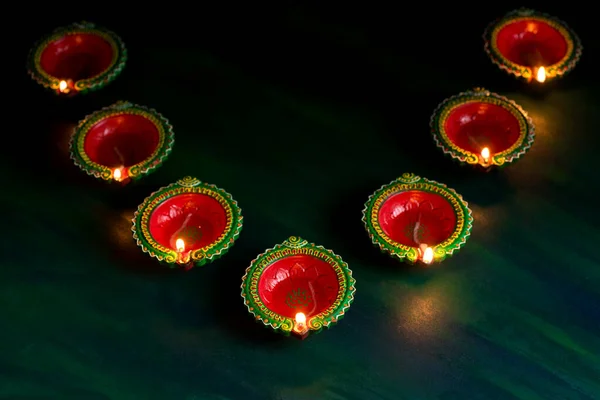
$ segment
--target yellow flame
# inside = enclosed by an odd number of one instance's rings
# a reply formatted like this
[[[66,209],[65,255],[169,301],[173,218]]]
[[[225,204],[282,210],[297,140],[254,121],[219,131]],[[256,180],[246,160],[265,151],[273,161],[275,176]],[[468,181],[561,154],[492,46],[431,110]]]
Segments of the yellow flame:
[[[542,66],[537,69],[536,78],[537,81],[541,83],[543,83],[546,79],[546,72],[545,67]]]
[[[113,172],[113,178],[117,181],[119,181],[121,179],[122,175],[121,169],[119,168],[115,168]]]
[[[429,264],[433,261],[434,257],[434,253],[432,248],[430,247],[425,247],[425,250],[424,248],[422,259],[424,263]]]
[[[486,147],[482,149],[481,154],[482,157],[485,162],[488,162],[490,157],[490,151],[488,147]]]
[[[176,247],[177,251],[181,253],[181,252],[185,251],[185,243],[183,239],[180,238],[176,240]]]
[[[59,83],[59,89],[61,92],[65,92],[68,86],[67,82],[65,80],[61,80]]]
[[[296,323],[300,325],[304,325],[306,322],[306,317],[304,313],[300,312],[301,313],[297,313],[295,317]]]

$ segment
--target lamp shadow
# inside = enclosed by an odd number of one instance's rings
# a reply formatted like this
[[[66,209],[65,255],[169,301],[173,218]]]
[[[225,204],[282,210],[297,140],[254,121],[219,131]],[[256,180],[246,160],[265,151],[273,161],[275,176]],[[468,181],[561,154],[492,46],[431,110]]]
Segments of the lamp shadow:
[[[419,266],[398,260],[381,251],[370,239],[365,226],[361,219],[365,203],[371,194],[381,186],[381,184],[366,183],[341,195],[336,202],[332,204],[328,212],[330,217],[328,226],[331,236],[336,238],[335,240],[340,243],[339,247],[344,249],[344,257],[349,263],[357,280],[365,267],[370,271],[374,268],[397,276],[417,276],[421,279],[428,279],[429,272]]]
[[[88,115],[106,105],[106,94],[92,94],[80,95],[70,98],[57,96],[44,90],[31,83],[25,92],[30,94],[26,97],[31,100],[28,109],[35,110],[35,114],[24,120],[22,130],[25,134],[13,135],[12,147],[23,151],[14,151],[8,154],[8,158],[27,168],[33,168],[29,172],[41,177],[51,184],[66,184],[89,187],[94,187],[94,180],[78,169],[70,158],[70,139],[78,122],[82,120]],[[24,153],[28,160],[35,160],[31,167],[25,165],[23,158]]]
[[[280,347],[289,343],[293,338],[288,338],[257,322],[253,315],[249,313],[241,296],[242,279],[246,269],[257,255],[265,249],[260,249],[242,236],[223,258],[203,267],[204,280],[203,291],[206,299],[216,306],[210,308],[211,312],[210,317],[231,336],[238,340],[266,347]]]
[[[147,176],[142,177],[139,181],[131,181],[124,185],[114,182],[103,181],[87,174],[75,165],[70,155],[70,140],[75,124],[63,122],[50,123],[47,148],[56,149],[45,156],[53,176],[49,178],[58,184],[67,184],[99,191],[106,196],[105,200],[112,209],[123,210],[136,207],[150,194],[158,189],[160,177],[157,171]]]
[[[448,185],[459,193],[467,203],[471,203],[483,207],[488,207],[504,202],[509,198],[515,195],[516,190],[509,180],[503,169],[506,168],[516,167],[513,165],[492,168],[489,172],[485,172],[475,167],[469,166],[460,166],[464,171],[454,179],[451,179]]]
[[[400,279],[416,285],[424,284],[435,278],[441,265],[447,264],[448,260],[428,266],[418,263],[413,264],[408,262],[399,260],[380,250],[370,239],[364,223],[361,219],[365,203],[371,194],[382,185],[374,183],[366,183],[340,195],[327,211],[330,217],[328,226],[330,234],[340,243],[339,247],[344,249],[344,257],[351,265],[357,281],[362,274],[371,274],[374,268],[378,270],[379,279]],[[457,190],[466,199],[483,207],[503,202],[506,197],[511,196],[514,191],[507,181],[502,171],[492,171],[482,178],[480,171],[471,171],[455,181],[457,183],[464,182]],[[484,183],[485,190],[481,190]]]
[[[64,119],[47,119],[40,122],[37,128],[39,137],[34,140],[35,144],[28,147],[31,156],[44,163],[47,167],[46,171],[39,171],[45,178],[55,184],[71,184],[79,186],[90,187],[94,186],[93,179],[89,179],[74,163],[70,155],[70,139],[77,124]]]
[[[8,158],[12,158],[15,163],[22,166],[22,172],[31,174],[50,185],[61,186],[75,186],[91,190],[101,187],[100,183],[80,170],[71,159],[70,146],[70,140],[76,124],[65,119],[47,118],[40,116],[40,120],[34,122],[26,128],[31,132],[33,137],[22,135],[16,135],[15,148],[21,148],[26,149],[27,158],[35,161],[30,163],[22,163],[23,153],[16,151],[8,154]]]
[[[95,224],[98,226],[96,234],[92,238],[105,252],[117,267],[131,273],[158,276],[166,276],[181,272],[177,269],[173,269],[160,264],[159,261],[144,253],[140,247],[136,244],[131,230],[132,226],[133,210],[116,211],[111,208],[97,207],[93,212],[95,219]]]
[[[135,210],[143,203],[146,198],[156,191],[162,186],[166,186],[166,184],[161,185],[158,181],[161,177],[153,176],[146,176],[137,181],[130,182],[125,185],[121,185],[113,182],[102,182],[106,187],[103,193],[105,202],[111,209],[120,211]]]
[[[488,85],[483,85],[484,88],[492,92],[501,94],[510,93],[519,93],[524,94],[529,97],[536,100],[544,100],[553,92],[560,89],[564,84],[564,80],[569,78],[567,77],[559,77],[554,79],[548,80],[543,83],[538,82],[534,80],[528,81],[522,78],[518,78],[503,71],[497,70],[492,84]]]
[[[473,165],[463,165],[456,160],[446,155],[435,145],[428,122],[436,107],[448,96],[441,93],[436,93],[436,97],[432,94],[426,98],[418,98],[414,101],[424,104],[413,112],[409,121],[401,120],[395,117],[396,111],[394,107],[381,105],[382,118],[386,123],[389,142],[397,148],[398,157],[406,164],[410,166],[409,170],[398,170],[398,176],[405,172],[411,172],[422,177],[442,183],[455,190],[469,202],[474,202],[483,206],[489,206],[502,201],[514,193],[514,189],[503,172],[503,168],[509,168],[513,166],[495,167],[487,171]],[[373,186],[373,191],[381,185]],[[421,121],[415,124],[414,120]],[[413,132],[422,132],[417,135]]]

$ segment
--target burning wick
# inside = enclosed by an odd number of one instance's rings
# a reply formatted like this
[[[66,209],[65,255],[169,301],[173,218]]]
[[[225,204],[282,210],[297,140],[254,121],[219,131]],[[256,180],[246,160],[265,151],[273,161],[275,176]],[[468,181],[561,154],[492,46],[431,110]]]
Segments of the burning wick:
[[[482,159],[484,164],[486,165],[490,163],[490,151],[488,147],[486,147],[482,149],[481,154]]]
[[[183,261],[183,253],[185,250],[185,243],[183,239],[179,238],[176,240],[176,244],[175,246],[179,256],[180,262]]]
[[[62,93],[69,93],[70,91],[67,81],[63,80],[62,79],[59,83],[59,91]]]
[[[179,238],[176,241],[176,248],[179,253],[181,253],[185,251],[185,243],[183,239]]]
[[[420,246],[421,254],[421,258],[424,264],[431,264],[434,258],[434,253],[433,249],[425,244],[421,244]]]
[[[175,245],[177,253],[177,260],[176,262],[182,265],[185,270],[189,270],[193,267],[193,263],[190,260],[190,256],[188,255],[184,255],[185,250],[186,251],[184,239],[179,238],[177,239],[176,240]]]
[[[545,67],[542,66],[537,69],[536,76],[536,80],[541,83],[543,83],[546,79],[546,72]]]
[[[118,182],[121,181],[122,177],[122,175],[121,168],[115,168],[113,172],[113,179]]]
[[[306,317],[304,313],[301,312],[296,314],[295,318],[295,322],[294,331],[300,334],[304,334],[308,331],[308,327],[306,325]]]

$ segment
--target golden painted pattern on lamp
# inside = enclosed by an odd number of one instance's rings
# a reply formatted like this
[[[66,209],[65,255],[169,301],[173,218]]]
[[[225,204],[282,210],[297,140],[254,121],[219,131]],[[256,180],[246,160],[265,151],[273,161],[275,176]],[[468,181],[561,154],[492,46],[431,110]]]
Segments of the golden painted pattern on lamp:
[[[124,110],[118,110],[119,106],[128,103],[123,102],[119,102],[108,108],[115,108],[115,110],[108,109],[99,111],[97,115],[92,114],[81,122],[76,131],[80,131],[77,139],[76,148],[79,156],[85,164],[93,169],[95,175],[107,180],[113,179],[114,169],[97,163],[90,159],[85,150],[85,142],[88,131],[97,123],[102,120],[108,118],[123,115],[134,115],[141,116],[151,121],[158,131],[159,136],[159,140],[155,150],[146,160],[132,166],[125,168],[127,172],[128,177],[133,178],[137,176],[152,166],[161,162],[157,156],[164,151],[163,147],[167,138],[163,123],[160,119],[151,113],[142,109],[138,109],[133,106]]]
[[[545,68],[546,78],[551,78],[563,74],[568,67],[568,61],[573,55],[575,46],[570,33],[564,26],[553,19],[537,15],[517,17],[509,18],[497,24],[492,31],[490,44],[494,53],[499,56],[502,60],[509,68],[519,72],[521,76],[527,79],[532,79],[536,71],[530,67],[517,64],[507,59],[497,47],[497,37],[499,32],[507,25],[522,21],[536,20],[547,24],[558,31],[564,39],[567,44],[567,50],[565,56],[555,64],[541,66]]]
[[[215,190],[205,187],[175,187],[170,190],[166,191],[155,197],[145,206],[140,218],[141,234],[148,244],[159,252],[166,254],[164,257],[157,254],[156,257],[159,261],[163,260],[169,263],[176,263],[180,255],[177,251],[162,245],[154,240],[149,230],[149,224],[150,218],[154,210],[164,201],[171,197],[183,194],[200,194],[209,196],[215,199],[224,209],[226,216],[226,224],[225,228],[215,241],[201,248],[189,252],[188,257],[193,261],[198,261],[204,259],[210,250],[221,243],[231,231],[234,223],[238,223],[233,219],[233,211],[227,199]]]
[[[446,146],[458,154],[464,155],[464,161],[470,164],[476,164],[480,163],[481,154],[468,151],[456,145],[448,136],[445,127],[448,117],[455,107],[471,103],[485,103],[499,106],[510,112],[518,122],[519,126],[519,137],[512,146],[505,150],[500,152],[494,153],[490,156],[490,164],[503,165],[506,161],[507,157],[521,147],[525,141],[528,133],[529,124],[525,116],[526,115],[524,110],[512,103],[502,99],[487,95],[474,95],[467,97],[458,97],[452,100],[444,106],[439,118],[438,127],[439,133]],[[484,89],[476,89],[476,93],[483,90]]]
[[[110,34],[98,29],[89,27],[91,28],[82,28],[67,32],[57,32],[51,35],[40,43],[37,47],[34,57],[34,62],[37,72],[51,83],[49,87],[55,90],[60,90],[60,84],[62,80],[47,73],[41,66],[41,56],[43,52],[49,44],[66,36],[70,36],[84,34],[93,34],[100,37],[110,44],[112,51],[112,57],[110,65],[102,72],[92,77],[79,80],[74,83],[75,89],[80,91],[89,86],[90,82],[96,80],[103,75],[108,75],[116,64],[119,58],[120,47]]]
[[[197,186],[202,182],[196,178],[188,176],[177,181],[176,184],[181,186],[184,187],[192,187]]]
[[[259,295],[258,284],[264,269],[280,259],[296,255],[309,255],[327,263],[334,269],[339,285],[338,292],[334,301],[328,308],[316,315],[306,317],[306,324],[312,330],[319,330],[334,323],[344,315],[350,304],[340,309],[346,299],[348,288],[351,299],[353,296],[355,280],[351,275],[347,275],[348,267],[339,257],[320,246],[307,246],[308,242],[292,236],[284,243],[260,255],[251,264],[258,262],[250,277],[250,287],[249,292],[252,299],[246,299],[245,303],[258,320],[275,329],[280,329],[285,332],[292,332],[296,319],[282,316],[266,307]],[[257,307],[259,312],[252,307],[251,302]],[[244,279],[248,276],[246,272]],[[290,243],[293,247],[288,247]]]
[[[366,202],[362,214],[362,220],[365,225],[371,241],[383,251],[390,253],[392,256],[412,262],[422,261],[426,263],[425,256],[431,256],[431,250],[434,254],[431,262],[442,260],[462,247],[470,235],[473,219],[468,205],[458,193],[442,184],[422,178],[412,173],[404,173],[401,177],[375,191]],[[379,212],[383,203],[391,196],[404,190],[427,190],[436,193],[448,201],[454,210],[456,218],[456,225],[452,234],[447,240],[431,247],[423,244],[425,248],[408,246],[394,241],[385,234],[379,224]]]
[[[458,198],[454,195],[446,188],[423,182],[418,183],[410,183],[394,185],[379,193],[375,201],[372,206],[370,217],[371,223],[377,235],[386,243],[391,247],[400,249],[406,252],[406,258],[412,261],[417,261],[420,257],[419,248],[408,246],[397,242],[392,239],[384,232],[379,223],[379,212],[381,207],[386,200],[393,195],[401,192],[413,190],[425,191],[440,195],[450,203],[456,213],[456,226],[452,234],[444,241],[438,245],[432,246],[434,254],[434,259],[443,258],[447,253],[451,253],[453,250],[449,251],[445,248],[457,241],[463,231],[465,223],[465,215]]]
[[[412,183],[417,182],[422,179],[421,177],[412,173],[403,173],[399,179],[400,180],[405,183]]]

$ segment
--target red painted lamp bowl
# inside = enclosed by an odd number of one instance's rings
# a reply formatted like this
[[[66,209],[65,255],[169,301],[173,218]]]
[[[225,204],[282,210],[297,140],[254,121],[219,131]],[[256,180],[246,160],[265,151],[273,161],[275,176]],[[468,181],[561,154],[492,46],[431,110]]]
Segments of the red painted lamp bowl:
[[[224,255],[239,236],[242,229],[243,221],[240,208],[230,194],[214,185],[201,182],[195,178],[186,177],[151,194],[139,207],[134,216],[132,229],[134,238],[143,251],[171,267],[182,267],[188,269],[194,266],[201,266],[217,259]]]
[[[139,179],[157,169],[168,157],[171,152],[174,142],[173,128],[166,118],[156,111],[146,107],[126,102],[119,102],[88,116],[78,124],[72,136],[70,145],[71,157],[76,165],[88,174],[100,179],[122,183]]]
[[[412,263],[418,262],[429,264],[443,260],[457,251],[466,243],[471,231],[473,219],[468,205],[458,193],[442,184],[412,174],[406,173],[396,180],[374,192],[367,201],[363,213],[363,222],[373,243],[383,251],[400,260]]]
[[[101,88],[116,78],[124,68],[127,57],[126,47],[122,41],[115,33],[88,22],[83,22],[60,28],[42,39],[30,51],[28,63],[28,70],[33,79],[46,88],[54,90],[57,94],[68,95],[96,90]]]
[[[306,241],[298,237],[292,237],[259,255],[249,266],[242,280],[242,296],[249,311],[258,321],[278,332],[303,338],[332,326],[343,317],[354,299],[355,281],[348,266],[340,257],[329,250]]]
[[[445,154],[462,163],[467,164],[479,165],[485,169],[508,164],[515,161],[526,153],[532,145],[535,139],[535,129],[532,121],[524,110],[513,101],[499,95],[483,89],[475,89],[446,99],[438,106],[431,117],[430,126],[435,143]]]
[[[581,57],[582,45],[577,35],[562,21],[554,17],[528,9],[519,9],[508,14],[490,24],[484,33],[485,49],[492,61],[501,68],[511,74],[530,80],[534,79],[539,82],[563,75],[572,69]]]

